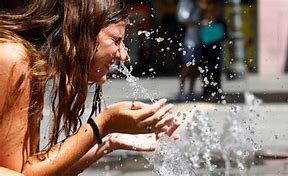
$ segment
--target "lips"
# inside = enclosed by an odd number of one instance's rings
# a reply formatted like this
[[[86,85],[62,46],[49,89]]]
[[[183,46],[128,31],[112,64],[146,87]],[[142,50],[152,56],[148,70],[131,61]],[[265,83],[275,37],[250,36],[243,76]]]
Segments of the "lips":
[[[114,64],[115,60],[116,59],[113,59],[110,61],[110,65]]]

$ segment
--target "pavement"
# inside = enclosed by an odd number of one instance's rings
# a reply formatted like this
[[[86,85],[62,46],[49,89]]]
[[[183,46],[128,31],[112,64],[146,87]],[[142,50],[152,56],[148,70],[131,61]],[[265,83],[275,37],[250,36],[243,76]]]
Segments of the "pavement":
[[[210,103],[198,101],[195,102],[191,101],[184,102],[177,99],[179,79],[175,77],[137,78],[136,82],[129,83],[124,79],[112,79],[103,86],[104,98],[104,106],[117,102],[125,100],[137,100],[149,103],[154,100],[162,97],[166,98],[175,105],[173,112],[176,116],[179,112],[188,114],[188,118],[182,121],[182,125],[177,132],[182,135],[185,131],[185,125],[191,120],[194,113],[198,110],[205,112],[207,116],[211,121],[216,129],[220,131],[223,130],[223,125],[229,115],[232,105],[240,106],[244,109],[248,110],[244,116],[249,118],[249,123],[254,124],[254,137],[255,143],[259,144],[262,148],[256,154],[260,162],[254,165],[243,173],[239,174],[237,169],[232,170],[230,175],[261,175],[266,176],[283,175],[288,175],[288,136],[287,132],[288,126],[288,120],[287,116],[288,108],[288,75],[270,75],[248,74],[245,79],[235,80],[227,80],[224,76],[222,79],[223,90],[226,100],[225,104]],[[127,176],[151,176],[156,174],[152,172],[153,168],[144,157],[142,153],[127,151],[116,151],[107,155],[87,169],[80,175],[85,176],[99,175],[108,176],[120,175]],[[244,98],[244,92],[248,92],[255,96],[256,100],[262,100],[262,104],[255,106],[245,103]],[[195,86],[195,92],[201,94],[201,83],[198,79]],[[194,171],[199,175],[207,175],[207,169],[198,169]],[[218,175],[224,175],[223,168],[218,168]]]

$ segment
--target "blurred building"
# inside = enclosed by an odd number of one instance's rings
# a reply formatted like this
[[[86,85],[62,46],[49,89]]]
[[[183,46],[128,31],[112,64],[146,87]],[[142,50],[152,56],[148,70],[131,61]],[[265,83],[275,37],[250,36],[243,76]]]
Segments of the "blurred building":
[[[259,74],[272,74],[276,75],[283,74],[285,70],[288,71],[287,67],[288,57],[288,23],[287,18],[288,4],[288,0],[259,0],[257,6],[258,4],[258,60]]]

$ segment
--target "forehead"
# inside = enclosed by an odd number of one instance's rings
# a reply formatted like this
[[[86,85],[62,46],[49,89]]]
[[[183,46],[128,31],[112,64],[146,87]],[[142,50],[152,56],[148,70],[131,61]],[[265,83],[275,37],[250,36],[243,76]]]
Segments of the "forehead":
[[[116,23],[113,23],[109,24],[102,29],[100,33],[102,33],[108,35],[124,35],[127,24],[127,21],[126,20],[122,20]]]

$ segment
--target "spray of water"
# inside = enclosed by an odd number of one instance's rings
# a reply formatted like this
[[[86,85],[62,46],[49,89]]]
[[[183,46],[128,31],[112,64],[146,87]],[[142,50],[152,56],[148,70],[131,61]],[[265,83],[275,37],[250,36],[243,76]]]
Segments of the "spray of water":
[[[185,139],[187,142],[188,140],[187,146],[191,146],[190,149],[188,156],[190,160],[195,168],[199,168],[203,166],[207,168],[211,171],[213,171],[216,167],[216,165],[212,164],[211,159],[212,161],[213,152],[219,151],[220,150],[219,139],[219,135],[217,131],[216,131],[206,113],[199,111],[201,110],[196,110],[196,112],[192,115],[192,119],[190,123],[189,121],[186,126]]]
[[[121,61],[120,64],[118,66],[114,66],[114,68],[124,75],[126,76],[126,80],[129,84],[129,86],[132,90],[131,92],[133,97],[140,97],[144,99],[148,99],[151,103],[155,103],[156,102],[156,98],[152,97],[145,88],[138,83],[139,78],[133,76],[131,73],[133,70],[132,66],[130,66],[130,71]]]
[[[213,126],[207,114],[197,109],[193,114],[191,111],[185,113],[178,112],[176,117],[184,119],[190,117],[192,120],[186,124],[185,132],[179,141],[175,141],[166,136],[161,137],[158,142],[158,146],[155,151],[145,156],[145,157],[153,166],[153,173],[160,176],[178,176],[195,175],[194,170],[198,168],[207,168],[209,172],[214,171],[218,166],[211,161],[216,158],[223,158],[225,165],[225,175],[229,175],[230,169],[236,167],[241,171],[248,167],[252,160],[254,152],[261,148],[253,141],[254,128],[251,124],[252,119],[250,115],[251,110],[243,109],[239,106],[233,105],[230,108],[230,115],[227,117],[223,127],[223,131],[217,132]],[[139,78],[135,77],[130,73],[134,70],[131,65],[129,70],[122,62],[118,66],[113,67],[125,76],[130,88],[132,89],[132,96],[147,99],[152,103],[156,102],[156,98],[152,97],[145,88],[138,84]],[[261,104],[261,101],[251,94],[247,92],[244,93],[246,104],[250,107]],[[251,123],[246,123],[248,119]],[[128,60],[130,60],[128,55],[127,53]]]
[[[159,139],[157,148],[156,149],[153,153],[145,155],[144,157],[148,160],[150,164],[152,164],[154,168],[152,172],[156,175],[163,176],[168,176],[166,175],[173,176],[180,176],[178,175],[185,176],[192,176],[196,175],[190,161],[188,159],[181,151],[179,147],[179,142],[181,141],[174,141],[170,138],[167,136],[163,136]]]
[[[153,166],[153,173],[160,176],[168,175],[173,176],[178,176],[195,175],[194,170],[198,168],[206,168],[210,172],[215,170],[218,166],[212,162],[214,158],[223,158],[225,165],[225,175],[229,176],[231,168],[237,168],[242,171],[249,167],[253,159],[254,152],[262,148],[253,141],[254,128],[251,124],[252,119],[250,116],[252,111],[233,104],[230,108],[230,114],[227,118],[223,126],[223,131],[218,132],[211,122],[207,114],[198,110],[194,112],[190,111],[185,113],[178,112],[177,118],[187,118],[191,117],[192,120],[186,124],[185,131],[183,135],[179,141],[175,141],[164,135],[158,142],[158,146],[155,151],[144,156]],[[123,63],[116,69],[125,75],[130,87],[133,89],[134,95],[142,95],[142,97],[148,99],[153,103],[155,99],[147,93],[147,90],[138,84],[138,78],[131,75],[132,67],[130,67],[130,71]],[[246,91],[244,95],[245,97],[246,103],[249,107],[259,105],[261,101]]]

